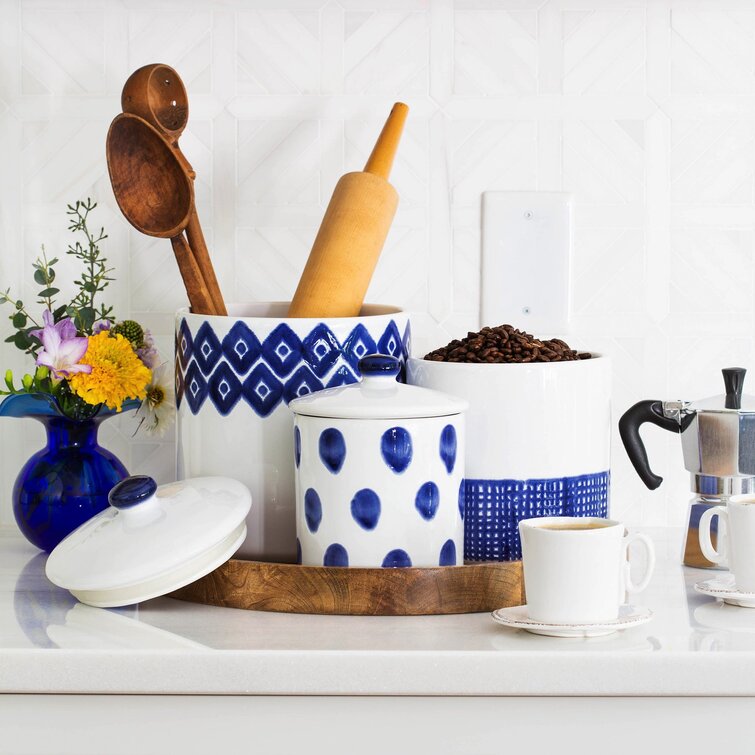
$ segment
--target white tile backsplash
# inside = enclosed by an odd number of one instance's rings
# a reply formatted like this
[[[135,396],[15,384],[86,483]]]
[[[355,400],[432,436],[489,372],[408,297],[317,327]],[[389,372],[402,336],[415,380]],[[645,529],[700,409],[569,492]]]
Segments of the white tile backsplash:
[[[403,99],[412,109],[392,178],[402,201],[368,297],[414,310],[417,354],[479,326],[480,195],[485,190],[569,191],[575,195],[572,341],[613,357],[615,416],[639,398],[696,398],[721,392],[720,367],[738,365],[755,369],[755,264],[755,8],[750,0],[233,0],[120,0],[0,0],[0,283],[33,301],[29,270],[41,244],[60,255],[68,243],[64,204],[91,195],[101,203],[95,219],[108,230],[107,252],[119,277],[108,293],[121,316],[132,315],[154,330],[165,353],[172,348],[172,311],[186,303],[169,243],[138,235],[122,218],[110,190],[104,155],[105,129],[118,110],[120,89],[132,69],[157,60],[177,67],[188,87],[192,117],[180,145],[197,171],[197,206],[227,300],[284,299],[291,295],[335,183],[343,172],[361,168],[393,100]],[[677,439],[651,427],[645,434],[654,468],[668,479],[657,493],[644,490],[614,437],[612,513],[636,525],[681,522],[689,495]],[[135,472],[148,472],[164,482],[173,476],[174,445],[132,435],[133,424],[125,419],[105,424],[101,438]],[[12,523],[9,493],[18,468],[42,440],[41,428],[31,421],[0,421],[0,525]],[[0,363],[22,373],[23,357],[3,343]]]

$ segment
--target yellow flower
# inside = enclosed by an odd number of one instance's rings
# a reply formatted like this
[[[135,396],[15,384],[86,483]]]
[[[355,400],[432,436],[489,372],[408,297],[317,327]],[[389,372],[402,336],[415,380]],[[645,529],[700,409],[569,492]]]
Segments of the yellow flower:
[[[104,403],[110,408],[120,412],[123,401],[129,398],[145,398],[146,388],[151,378],[151,372],[139,359],[129,341],[121,335],[111,336],[107,330],[88,338],[88,348],[80,363],[90,365],[92,369],[91,373],[77,373],[70,378],[70,388],[85,401],[93,405]]]

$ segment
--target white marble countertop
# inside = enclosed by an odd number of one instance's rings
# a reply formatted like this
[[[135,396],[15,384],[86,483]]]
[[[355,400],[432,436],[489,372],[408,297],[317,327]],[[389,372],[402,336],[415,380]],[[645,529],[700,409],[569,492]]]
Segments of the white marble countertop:
[[[128,609],[106,610],[86,607],[44,578],[44,556],[13,532],[0,532],[0,693],[74,693],[354,695],[755,695],[755,609],[731,607],[693,592],[692,584],[713,574],[680,566],[681,531],[652,530],[659,561],[649,589],[635,601],[652,609],[655,615],[651,623],[602,638],[564,639],[541,637],[499,626],[486,614],[428,617],[346,617],[279,614],[218,608],[159,598]]]

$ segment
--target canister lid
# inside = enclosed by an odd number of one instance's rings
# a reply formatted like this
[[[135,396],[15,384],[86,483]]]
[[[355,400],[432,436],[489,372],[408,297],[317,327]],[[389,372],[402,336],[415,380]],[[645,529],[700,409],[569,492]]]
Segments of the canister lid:
[[[358,363],[363,380],[359,383],[315,392],[289,402],[290,409],[300,415],[332,418],[355,419],[398,419],[432,417],[454,415],[466,411],[469,405],[465,400],[437,391],[417,386],[403,384],[395,381],[400,369],[400,362],[392,356],[374,354],[363,357]]]
[[[112,607],[128,605],[166,594],[196,580],[212,571],[230,558],[246,537],[246,517],[251,505],[251,495],[243,484],[235,480],[219,477],[195,478],[158,487],[151,477],[134,475],[118,483],[109,494],[110,506],[67,536],[51,553],[46,564],[46,573],[51,582],[68,590],[83,603],[98,607]]]

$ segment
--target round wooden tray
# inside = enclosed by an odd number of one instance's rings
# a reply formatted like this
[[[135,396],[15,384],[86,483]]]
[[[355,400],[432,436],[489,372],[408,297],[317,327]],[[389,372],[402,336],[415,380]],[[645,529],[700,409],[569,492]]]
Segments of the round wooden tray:
[[[473,563],[457,567],[405,568],[364,568],[316,567],[232,559],[203,578],[172,593],[173,598],[217,606],[266,611],[319,614],[366,615],[422,615],[484,612],[525,603],[521,561]]]

